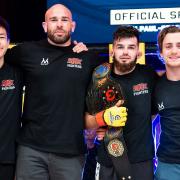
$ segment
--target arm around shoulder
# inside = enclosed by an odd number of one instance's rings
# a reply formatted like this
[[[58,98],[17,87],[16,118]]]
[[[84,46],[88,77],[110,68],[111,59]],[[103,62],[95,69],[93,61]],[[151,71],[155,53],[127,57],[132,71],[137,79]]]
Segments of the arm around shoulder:
[[[94,129],[99,127],[98,123],[97,123],[95,115],[92,115],[87,112],[85,114],[85,128],[88,129]]]

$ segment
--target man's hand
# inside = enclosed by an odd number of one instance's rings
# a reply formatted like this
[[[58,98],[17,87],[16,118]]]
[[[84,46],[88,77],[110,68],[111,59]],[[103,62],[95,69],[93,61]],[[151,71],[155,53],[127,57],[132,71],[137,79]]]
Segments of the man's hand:
[[[84,135],[87,146],[88,149],[92,149],[94,146],[94,142],[96,135],[96,129],[85,129],[84,131]]]
[[[106,125],[114,127],[120,127],[125,126],[125,124],[127,120],[127,108],[125,107],[119,107],[115,105],[115,106],[109,108],[96,114],[96,120],[98,124],[101,128],[101,126],[106,126]]]
[[[104,111],[104,120],[108,126],[116,127],[120,127],[125,126],[125,124],[127,120],[127,112],[125,107],[119,107],[115,106],[113,107],[112,107]]]
[[[103,140],[105,136],[107,129],[108,128],[100,128],[102,127],[98,128],[96,131],[98,141],[99,140]]]
[[[79,53],[83,51],[88,51],[88,49],[86,45],[82,42],[80,42],[74,41],[74,45],[75,45],[73,48],[73,52],[78,53]]]

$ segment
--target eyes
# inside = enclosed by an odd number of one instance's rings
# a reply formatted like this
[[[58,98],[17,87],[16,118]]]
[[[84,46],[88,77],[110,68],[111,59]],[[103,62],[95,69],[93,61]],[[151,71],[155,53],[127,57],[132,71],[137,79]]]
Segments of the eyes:
[[[136,46],[134,45],[129,45],[127,48],[130,50],[135,50],[136,48]],[[117,45],[116,49],[117,47],[117,49],[121,49],[121,50],[127,47],[123,46],[124,45]]]
[[[164,48],[168,50],[169,50],[175,46],[176,47],[179,49],[180,49],[180,42],[178,43],[175,44],[175,45],[171,43],[165,44]]]
[[[51,19],[50,17],[50,22],[58,22],[60,20],[62,22],[70,22],[70,19],[67,17],[58,18],[56,17],[52,17]]]
[[[0,35],[0,40],[7,40],[7,36],[3,35]]]

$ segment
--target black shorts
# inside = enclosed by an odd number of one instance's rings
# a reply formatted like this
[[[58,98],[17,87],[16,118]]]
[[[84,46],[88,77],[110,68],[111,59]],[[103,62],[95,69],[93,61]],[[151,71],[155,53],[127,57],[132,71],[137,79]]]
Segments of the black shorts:
[[[131,169],[133,178],[130,179],[132,180],[153,180],[154,178],[153,166],[153,162],[154,161],[151,160],[147,161],[131,164]],[[99,180],[119,180],[113,167],[107,167],[100,165]]]
[[[14,180],[15,176],[15,164],[0,164],[0,180]]]

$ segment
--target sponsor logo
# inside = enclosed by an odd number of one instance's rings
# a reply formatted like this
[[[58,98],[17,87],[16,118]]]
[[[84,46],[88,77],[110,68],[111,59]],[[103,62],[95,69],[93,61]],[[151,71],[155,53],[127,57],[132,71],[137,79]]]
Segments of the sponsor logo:
[[[67,65],[67,67],[76,68],[77,68],[81,69],[82,67],[82,60],[78,58],[68,58]]]
[[[2,80],[1,85],[1,89],[5,91],[8,90],[10,90],[15,89],[14,82],[14,80],[9,80],[11,79],[7,80]]]
[[[103,78],[97,81],[98,85],[98,87],[101,87],[103,84],[104,86],[104,84],[107,80],[106,76],[105,78]]]
[[[162,101],[159,105],[158,103],[158,110],[160,111],[164,109],[165,108],[163,104],[163,103]]]
[[[105,93],[107,101],[113,101],[115,98],[115,91],[112,89],[108,89]]]
[[[157,8],[139,9],[120,9],[114,10],[114,9],[110,11],[110,23],[111,25],[130,24],[150,24],[175,23],[179,23],[180,18],[179,14],[180,10],[179,6],[175,8]]]
[[[147,83],[139,83],[141,84],[134,85],[133,88],[133,92],[134,96],[137,96],[143,94],[148,94],[148,92],[149,92]]]
[[[47,59],[43,58],[40,65],[44,66],[45,65],[49,65],[49,60],[50,59],[46,58]]]
[[[113,115],[110,111],[109,118],[111,122],[112,125],[114,121],[119,120],[122,118],[118,115]]]
[[[107,147],[109,154],[110,154],[115,157],[118,157],[123,155],[124,151],[124,147],[121,141],[118,141],[120,140],[116,138],[116,139],[111,140],[108,145]]]

